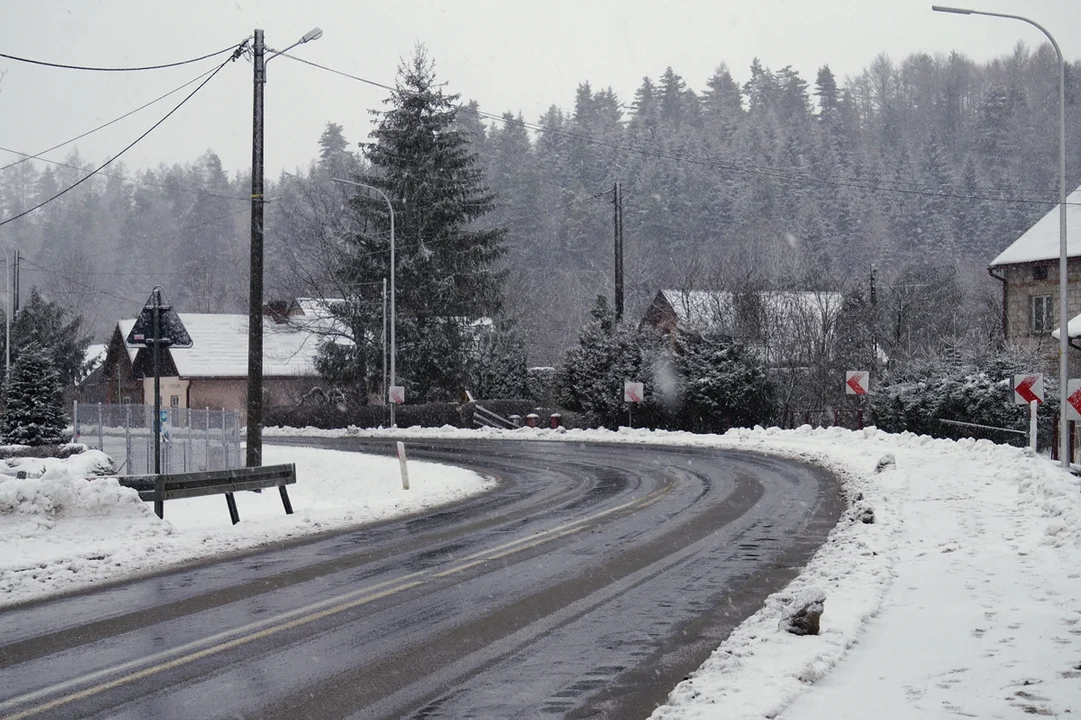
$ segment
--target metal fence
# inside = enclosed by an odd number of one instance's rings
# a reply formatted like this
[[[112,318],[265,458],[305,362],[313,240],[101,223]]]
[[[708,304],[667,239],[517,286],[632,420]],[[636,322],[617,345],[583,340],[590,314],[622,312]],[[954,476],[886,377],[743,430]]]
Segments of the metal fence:
[[[163,473],[210,471],[243,467],[245,463],[240,446],[240,432],[241,420],[239,411],[220,409],[196,409],[172,407],[162,408],[161,469]],[[154,472],[154,410],[152,406],[133,404],[75,403],[72,416],[75,441],[104,452],[111,457],[120,473],[137,474]]]

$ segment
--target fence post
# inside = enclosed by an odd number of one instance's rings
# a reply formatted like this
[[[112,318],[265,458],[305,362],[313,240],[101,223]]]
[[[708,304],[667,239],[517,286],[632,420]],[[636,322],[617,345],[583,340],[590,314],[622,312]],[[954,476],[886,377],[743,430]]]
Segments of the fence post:
[[[1068,421],[1069,431],[1068,439],[1069,439],[1068,447],[1069,451],[1069,461],[1072,466],[1074,459],[1074,449],[1076,425],[1076,421]]]
[[[192,415],[190,408],[185,408],[186,436],[187,444],[186,442],[187,453],[185,459],[185,467],[186,471],[190,471],[189,464],[192,460],[193,456],[193,438]]]
[[[1053,441],[1051,448],[1051,456],[1052,460],[1058,460],[1059,434],[1060,430],[1058,418],[1059,417],[1058,413],[1054,414],[1052,419]]]
[[[209,411],[209,407],[205,407],[205,428],[204,443],[205,447],[204,464],[204,470],[209,471],[210,469],[210,441],[209,437],[210,433]]]
[[[125,462],[124,466],[128,472],[132,472],[133,465],[132,460],[131,427],[131,404],[125,404]]]
[[[73,443],[78,442],[80,438],[79,425],[78,400],[73,400],[73,434],[72,441]]]
[[[226,430],[225,409],[221,408],[221,413],[222,445],[223,445],[224,461],[223,469],[229,469],[229,450],[228,452],[229,445]]]
[[[103,426],[103,404],[98,402],[98,429],[99,451],[104,451]]]

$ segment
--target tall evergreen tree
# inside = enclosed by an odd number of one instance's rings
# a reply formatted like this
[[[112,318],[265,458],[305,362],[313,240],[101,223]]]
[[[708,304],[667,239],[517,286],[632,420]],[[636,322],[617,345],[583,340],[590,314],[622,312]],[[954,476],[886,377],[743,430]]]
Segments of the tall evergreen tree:
[[[457,398],[463,383],[465,354],[469,346],[475,320],[497,314],[501,308],[503,275],[493,264],[503,253],[504,229],[476,229],[475,223],[493,210],[494,196],[487,189],[479,157],[470,149],[468,137],[455,126],[458,95],[445,94],[423,47],[419,45],[412,58],[401,66],[387,112],[374,111],[379,121],[364,154],[372,169],[361,180],[382,190],[394,205],[396,260],[398,373],[413,400],[430,401]],[[349,247],[346,262],[334,272],[349,293],[348,301],[340,306],[358,344],[371,346],[380,336],[381,282],[389,273],[389,216],[384,199],[361,189],[351,202],[358,228],[346,238]],[[362,366],[361,376],[370,375]]]

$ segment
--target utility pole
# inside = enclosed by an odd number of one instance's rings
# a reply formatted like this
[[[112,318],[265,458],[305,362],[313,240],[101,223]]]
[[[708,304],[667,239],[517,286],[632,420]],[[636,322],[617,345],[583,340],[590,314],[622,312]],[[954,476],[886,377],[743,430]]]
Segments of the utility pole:
[[[873,371],[877,366],[876,364],[878,357],[877,334],[877,306],[876,283],[876,269],[874,264],[870,265],[870,294],[871,316],[871,347],[872,353],[870,366]]]
[[[621,184],[616,182],[613,186],[614,226],[614,302],[616,324],[622,321],[624,310],[623,248],[623,229]]]
[[[253,130],[251,216],[250,276],[248,354],[246,464],[249,468],[262,465],[262,440],[263,320],[262,316],[264,235],[263,228],[264,203],[263,192],[264,169],[263,160],[265,60],[264,31],[258,28],[254,32],[253,59]]]

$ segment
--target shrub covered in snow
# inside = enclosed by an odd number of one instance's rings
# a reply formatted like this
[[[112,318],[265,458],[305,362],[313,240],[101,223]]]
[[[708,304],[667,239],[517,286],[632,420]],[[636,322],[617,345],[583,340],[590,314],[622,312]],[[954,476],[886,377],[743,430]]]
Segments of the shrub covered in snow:
[[[30,345],[21,351],[5,387],[5,407],[2,425],[2,435],[4,443],[34,446],[57,445],[65,441],[65,432],[68,422],[64,409],[60,376],[49,357],[38,346]]]
[[[1013,404],[1012,385],[1013,375],[1033,371],[1032,361],[1017,354],[1003,352],[975,366],[948,363],[938,359],[914,364],[884,377],[870,396],[871,416],[875,426],[891,432],[908,432],[945,438],[958,438],[971,435],[972,431],[940,421],[949,420],[1024,431],[1028,429],[1028,410],[1024,407]],[[1050,443],[1051,419],[1057,411],[1056,385],[1052,377],[1044,376],[1046,401],[1041,410],[1040,440],[1045,443]],[[1022,444],[1025,439],[1019,435],[1000,433],[992,437],[995,441]]]
[[[699,432],[723,432],[732,427],[748,427],[767,422],[775,413],[775,390],[761,360],[742,343],[721,332],[681,333],[671,339],[653,332],[616,324],[603,296],[593,310],[593,320],[582,330],[578,345],[568,351],[556,377],[558,399],[566,409],[583,413],[592,424],[613,428],[628,421],[628,404],[623,401],[624,382],[630,380],[645,383],[645,399],[632,409],[635,426]]]

